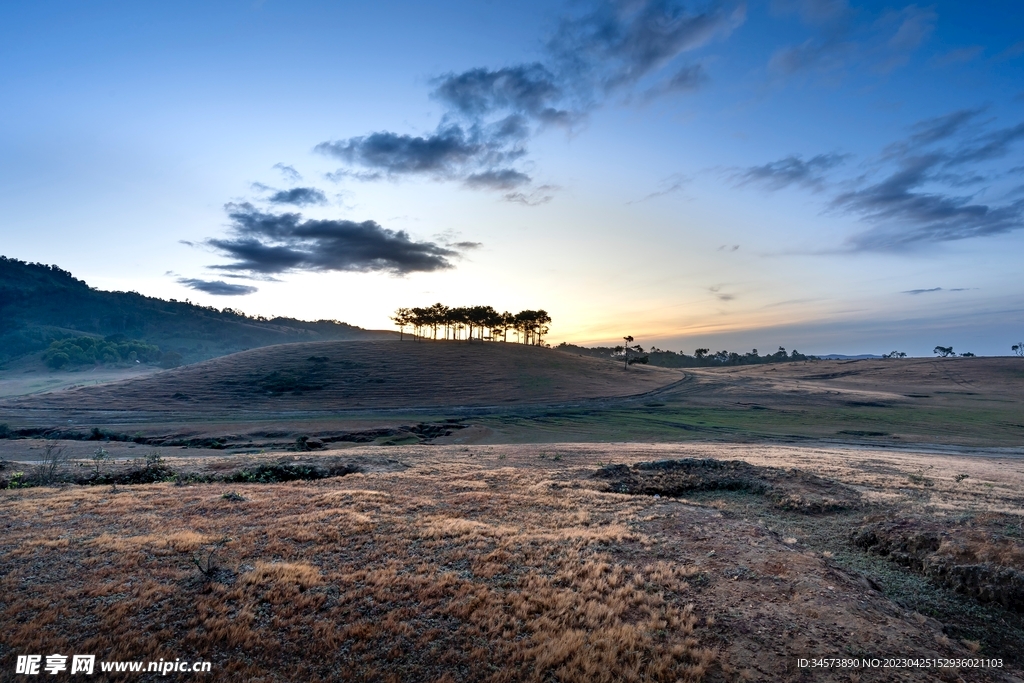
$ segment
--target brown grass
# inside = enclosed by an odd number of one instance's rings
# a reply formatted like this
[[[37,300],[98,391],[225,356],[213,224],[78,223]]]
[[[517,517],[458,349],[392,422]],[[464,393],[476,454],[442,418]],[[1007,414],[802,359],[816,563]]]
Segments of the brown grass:
[[[542,447],[408,448],[401,452],[414,466],[407,471],[359,474],[337,479],[267,485],[231,485],[244,499],[224,499],[225,485],[127,487],[115,494],[107,487],[0,491],[0,671],[11,671],[16,653],[89,652],[101,659],[210,658],[219,681],[324,681],[328,680],[599,681],[796,680],[796,656],[837,656],[855,650],[870,655],[964,656],[987,646],[945,637],[928,619],[921,622],[804,546],[801,534],[787,535],[711,506],[594,491],[589,477],[599,462],[714,455],[782,465],[798,463],[883,496],[893,492],[892,476],[875,471],[877,453],[755,447],[546,446]],[[981,459],[945,464],[937,457],[931,496],[960,490],[947,468],[981,482],[1001,469],[1003,483],[1024,477],[1024,468]],[[1011,505],[1011,490],[981,488],[975,497],[954,500],[960,508]],[[888,465],[903,474],[921,468],[924,456],[904,453],[905,462]],[[204,578],[192,560],[212,553],[219,570]],[[903,671],[904,679],[927,680],[930,671]],[[369,447],[349,452],[374,457],[387,449]],[[561,461],[537,458],[540,451],[567,456]],[[985,674],[964,670],[964,680],[985,680]]]
[[[678,371],[651,367],[633,367],[626,371],[611,361],[580,357],[543,348],[511,343],[497,343],[368,341],[364,342],[308,342],[259,348],[136,379],[27,397],[16,404],[23,407],[148,411],[156,413],[199,414],[227,410],[324,410],[423,407],[454,405],[504,405],[629,395],[646,392],[682,378]]]

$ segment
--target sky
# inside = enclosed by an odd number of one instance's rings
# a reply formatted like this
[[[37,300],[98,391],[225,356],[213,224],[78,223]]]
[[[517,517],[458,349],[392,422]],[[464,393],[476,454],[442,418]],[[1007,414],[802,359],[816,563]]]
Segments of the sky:
[[[57,264],[98,289],[132,291],[268,316],[340,320],[367,328],[389,328],[392,311],[403,306],[488,304],[500,310],[546,309],[554,321],[547,341],[597,345],[632,336],[645,347],[773,352],[780,346],[809,353],[929,355],[937,344],[982,355],[1006,355],[1024,336],[1024,13],[1017,2],[858,3],[851,0],[628,0],[395,2],[40,2],[0,5],[0,254],[28,261]]]

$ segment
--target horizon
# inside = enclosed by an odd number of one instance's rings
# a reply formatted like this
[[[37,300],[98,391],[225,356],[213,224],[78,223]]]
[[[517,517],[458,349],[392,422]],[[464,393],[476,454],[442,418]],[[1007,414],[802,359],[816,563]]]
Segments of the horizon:
[[[57,265],[93,287],[301,320],[334,319],[368,329],[395,330],[388,317],[400,306],[492,305],[499,310],[545,309],[552,317],[550,344],[613,345],[628,333],[645,347],[769,352],[780,346],[810,355],[906,353],[925,358],[937,344],[980,355],[1007,356],[1024,335],[1024,304],[1014,286],[1024,245],[1024,18],[1009,1],[972,7],[952,2],[890,5],[829,0],[665,2],[379,4],[372,7],[273,2],[84,8],[62,3],[0,9],[5,100],[0,138],[5,255],[19,260]]]

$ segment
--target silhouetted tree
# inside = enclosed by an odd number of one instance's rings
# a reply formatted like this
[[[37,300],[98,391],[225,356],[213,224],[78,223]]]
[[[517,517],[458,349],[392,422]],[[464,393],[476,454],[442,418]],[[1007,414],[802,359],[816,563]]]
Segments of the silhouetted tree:
[[[955,355],[952,347],[937,346],[933,349],[933,353],[941,357],[949,357]]]
[[[1012,346],[1012,349],[1016,355],[1024,357],[1024,342],[1020,342],[1017,344]]]
[[[893,359],[906,358],[907,354],[905,352],[895,351],[882,355],[883,359]]]
[[[629,349],[629,343],[634,342],[634,336],[628,335],[623,337],[623,338],[626,343],[623,348],[624,364],[624,369],[628,369]]]
[[[412,310],[408,308],[398,308],[390,319],[399,327],[401,341],[403,338],[404,332],[404,328],[412,322],[413,318]]]

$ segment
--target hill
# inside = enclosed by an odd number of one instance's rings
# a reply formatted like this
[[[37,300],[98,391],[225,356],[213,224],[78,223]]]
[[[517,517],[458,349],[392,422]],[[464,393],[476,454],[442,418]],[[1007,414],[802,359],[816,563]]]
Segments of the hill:
[[[229,308],[221,309],[145,296],[135,292],[110,292],[93,289],[70,273],[54,265],[35,264],[0,256],[0,364],[46,348],[54,340],[84,335],[98,337],[139,340],[159,346],[162,351],[180,354],[184,362],[193,362],[252,348],[299,341],[377,339],[394,337],[391,331],[370,331],[333,320],[310,322],[286,318],[250,317]]]
[[[388,341],[295,343],[250,350],[143,377],[109,384],[39,395],[21,400],[20,406],[38,408],[115,411],[120,410],[211,414],[240,411],[379,409],[443,406],[505,405],[631,395],[657,389],[681,378],[677,372],[659,368],[633,367],[628,370],[608,361],[572,356],[540,347],[510,343]]]

